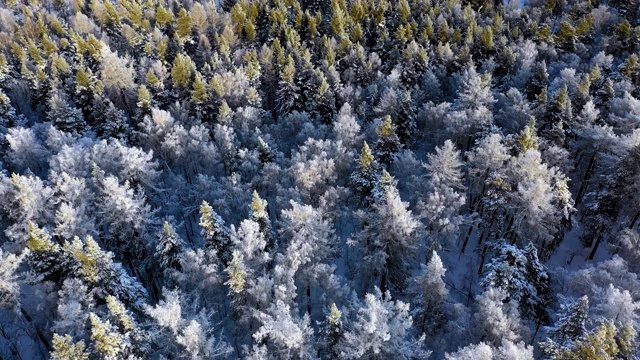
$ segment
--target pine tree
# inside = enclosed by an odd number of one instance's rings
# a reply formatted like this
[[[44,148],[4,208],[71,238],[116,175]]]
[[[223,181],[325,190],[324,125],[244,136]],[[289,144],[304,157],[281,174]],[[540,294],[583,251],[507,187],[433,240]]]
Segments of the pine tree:
[[[488,74],[480,74],[475,70],[474,66],[471,62],[463,73],[462,83],[458,93],[458,99],[454,105],[458,112],[452,112],[449,126],[454,134],[463,135],[472,135],[491,126],[493,121],[493,117],[490,109],[495,101],[491,88],[491,76]]]
[[[246,280],[247,273],[245,269],[244,270],[243,255],[238,251],[233,251],[231,260],[225,270],[229,278],[225,285],[228,285],[231,293],[234,294],[242,294],[245,289]],[[235,301],[236,297],[231,296]]]
[[[524,154],[529,150],[537,150],[539,145],[539,141],[536,132],[535,124],[535,120],[531,119],[529,124],[520,132],[516,138],[519,149],[520,154]]]
[[[174,87],[182,91],[186,91],[191,88],[191,84],[195,71],[195,64],[188,55],[180,53],[176,57],[173,63],[171,70],[171,78],[173,82]]]
[[[426,220],[430,243],[431,247],[436,248],[453,245],[460,231],[460,226],[465,222],[465,216],[460,214],[466,202],[465,195],[460,191],[464,188],[462,182],[462,171],[463,164],[460,158],[460,154],[451,141],[447,140],[442,147],[436,147],[436,153],[427,155],[428,163],[423,166],[427,169],[428,185],[428,192],[425,200],[419,202],[418,207],[421,211],[420,216]]]
[[[336,303],[332,303],[330,310],[327,314],[319,334],[322,336],[322,340],[324,352],[324,358],[331,359],[339,358],[339,347],[344,339],[345,331],[342,321],[342,314],[335,304]]]
[[[523,250],[512,245],[504,244],[499,248],[499,253],[486,268],[486,274],[480,285],[486,288],[490,287],[504,291],[506,295],[506,301],[514,301],[519,304],[519,309],[522,315],[540,320],[546,320],[546,308],[550,302],[549,295],[549,277],[545,267],[538,260],[537,251],[531,243]]]
[[[390,116],[386,116],[380,125],[376,130],[378,137],[374,152],[379,162],[384,165],[387,170],[389,170],[398,153],[401,149],[402,145],[398,136],[396,133],[396,126],[393,124]]]
[[[359,162],[358,169],[351,174],[351,184],[356,194],[362,203],[367,204],[374,188],[376,184],[379,171],[379,166],[372,154],[371,150],[366,142],[365,142],[362,149]]]
[[[252,201],[249,205],[250,212],[250,216],[251,220],[257,223],[260,227],[260,231],[264,237],[267,242],[267,251],[277,248],[276,240],[272,230],[271,223],[267,209],[268,204],[266,200],[261,199],[257,192],[254,189],[252,197]]]
[[[433,251],[431,258],[426,266],[422,266],[420,275],[413,279],[413,283],[410,287],[410,292],[414,295],[413,302],[415,306],[412,312],[416,326],[422,332],[432,334],[437,334],[445,324],[447,315],[445,302],[448,296],[448,290],[444,281],[445,269],[441,260],[436,251]]]
[[[48,106],[47,117],[53,124],[57,128],[63,131],[73,133],[80,133],[85,129],[86,124],[80,110],[71,106],[57,91],[48,99]]]
[[[293,110],[302,110],[295,105],[299,103],[300,90],[299,85],[296,81],[296,70],[294,61],[292,56],[290,54],[286,59],[286,63],[282,68],[279,75],[279,80],[276,97],[277,97],[277,111],[280,116],[285,116]]]
[[[84,242],[77,237],[74,238],[72,242],[65,242],[63,250],[71,255],[75,261],[78,268],[78,272],[86,282],[92,286],[97,297],[105,298],[109,295],[114,296],[128,306],[140,307],[147,295],[145,290],[140,283],[123,269],[121,264],[113,262],[113,254],[102,250],[98,244],[91,236],[87,235]]]
[[[402,201],[396,187],[395,182],[387,172],[383,170],[381,181],[370,213],[358,213],[364,228],[358,235],[359,242],[363,252],[363,270],[361,274],[370,287],[372,279],[379,279],[381,291],[390,288],[401,290],[407,278],[407,272],[413,261],[414,251],[417,246],[417,237],[416,230],[419,225],[408,208],[408,203]]]
[[[536,64],[534,68],[532,77],[527,84],[526,89],[527,96],[529,101],[534,101],[539,98],[539,95],[547,88],[549,80],[548,79],[549,75],[548,75],[546,62],[543,61]]]
[[[571,100],[568,94],[568,90],[566,86],[564,86],[555,93],[547,108],[547,112],[546,121],[541,128],[543,132],[549,132],[555,127],[569,126],[573,125],[573,120],[574,122]]]
[[[232,257],[232,245],[228,228],[224,226],[224,222],[222,219],[205,200],[203,201],[200,207],[200,219],[201,235],[204,240],[206,249],[214,251],[224,265],[228,264]]]
[[[476,330],[482,338],[493,345],[498,346],[505,340],[513,342],[517,342],[525,337],[527,329],[523,325],[521,321],[516,302],[512,301],[506,301],[507,295],[503,290],[497,289],[489,286],[482,294],[477,296],[476,299],[478,310],[475,315],[476,321]]]
[[[130,129],[127,116],[123,110],[116,108],[112,101],[107,98],[96,95],[94,98],[91,114],[92,122],[94,124],[94,128],[98,136],[106,139],[111,138],[126,139],[130,134]]]
[[[395,120],[397,126],[398,134],[401,143],[406,145],[411,144],[415,137],[416,127],[415,114],[417,110],[411,97],[411,92],[407,91],[401,95],[397,117]]]
[[[267,163],[272,162],[275,160],[275,155],[268,144],[267,144],[261,136],[258,136],[258,144],[259,158],[260,160],[263,165]]]
[[[181,270],[180,255],[184,247],[184,242],[178,235],[172,225],[165,221],[162,230],[158,235],[158,242],[154,256],[157,256],[160,265],[164,270],[166,276],[169,271],[175,270],[180,271]]]
[[[93,346],[95,350],[95,354],[101,358],[108,359],[117,359],[121,353],[125,350],[125,340],[123,335],[114,330],[109,321],[102,321],[96,314],[91,313],[89,317],[91,328],[91,338],[93,342]]]
[[[26,245],[30,252],[27,257],[27,262],[35,272],[42,280],[51,281],[61,284],[69,273],[73,271],[73,267],[72,262],[68,254],[62,251],[59,245],[53,242],[48,232],[37,227],[31,220],[28,224],[28,234],[29,238]]]
[[[181,8],[176,21],[176,34],[182,42],[189,42],[191,37],[193,24],[191,18],[187,12],[186,8]]]
[[[589,298],[585,295],[576,301],[571,303],[566,303],[562,304],[558,319],[555,323],[553,327],[549,328],[548,333],[548,338],[543,342],[540,345],[545,354],[550,357],[559,357],[565,350],[573,348],[578,340],[587,333],[586,324],[588,318],[589,304]]]

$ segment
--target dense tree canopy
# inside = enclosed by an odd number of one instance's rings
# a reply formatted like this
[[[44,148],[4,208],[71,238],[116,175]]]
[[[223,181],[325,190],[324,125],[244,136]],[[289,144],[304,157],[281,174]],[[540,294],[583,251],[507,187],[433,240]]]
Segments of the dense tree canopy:
[[[640,324],[640,187],[640,4],[635,0],[474,0],[82,0],[3,1],[0,6],[0,359],[428,359],[637,359]]]

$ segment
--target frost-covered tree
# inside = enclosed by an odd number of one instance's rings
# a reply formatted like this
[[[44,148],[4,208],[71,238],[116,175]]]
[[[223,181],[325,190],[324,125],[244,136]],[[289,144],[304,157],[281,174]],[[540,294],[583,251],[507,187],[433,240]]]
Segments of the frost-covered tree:
[[[476,330],[482,339],[495,346],[499,346],[502,340],[507,340],[513,342],[526,339],[527,331],[521,321],[516,301],[507,301],[507,294],[502,290],[490,287],[476,297],[478,310],[475,316],[477,326]]]
[[[29,238],[25,246],[29,249],[26,259],[30,267],[35,273],[39,277],[43,280],[50,281],[60,284],[64,281],[66,276],[74,270],[69,254],[63,251],[58,243],[54,243],[49,233],[44,229],[40,229],[33,223],[29,221],[27,230]]]
[[[422,266],[421,273],[414,279],[410,287],[410,291],[414,297],[412,301],[414,308],[411,313],[415,320],[415,327],[423,332],[431,334],[436,334],[443,328],[447,315],[446,301],[449,293],[444,281],[445,269],[441,259],[434,250],[431,257],[426,266]]]
[[[95,294],[100,298],[105,298],[109,295],[113,295],[128,306],[141,307],[147,295],[146,291],[136,279],[127,273],[120,263],[114,262],[112,253],[103,251],[98,244],[91,236],[86,236],[84,242],[77,237],[70,242],[65,242],[63,250],[71,255],[75,261],[78,268],[77,272],[87,284],[92,284]]]
[[[426,222],[428,237],[432,247],[436,248],[453,245],[459,234],[460,228],[466,218],[460,213],[466,202],[465,195],[461,192],[464,188],[462,181],[462,170],[463,164],[460,160],[460,152],[456,149],[451,141],[447,139],[442,148],[436,146],[436,153],[427,155],[428,163],[424,165],[427,169],[428,185],[428,191],[426,195],[426,199],[419,202],[420,215]]]
[[[470,345],[460,349],[453,353],[448,353],[444,356],[446,360],[473,360],[471,359],[485,360],[494,359],[494,349],[489,345],[483,342],[482,343]]]
[[[341,141],[343,145],[349,149],[353,149],[360,144],[362,134],[360,134],[361,127],[353,113],[353,109],[346,101],[340,110],[336,119],[333,125],[333,131],[336,137],[336,140]]]
[[[181,266],[179,257],[184,247],[184,242],[175,231],[174,227],[169,223],[166,220],[163,225],[162,230],[158,235],[158,242],[156,246],[155,256],[157,256],[159,265],[163,268],[165,272],[174,270],[181,271]]]
[[[147,204],[145,194],[141,188],[134,190],[129,181],[125,181],[123,185],[115,176],[107,176],[99,179],[100,201],[98,205],[98,213],[104,225],[108,226],[110,237],[113,241],[111,245],[114,250],[124,255],[128,261],[144,252],[144,244],[140,241],[146,234],[148,225],[154,223],[152,208]]]
[[[312,338],[313,331],[310,325],[310,320],[307,313],[301,318],[292,314],[292,309],[284,301],[278,300],[265,312],[259,312],[258,318],[262,325],[253,335],[253,339],[259,344],[262,343],[266,344],[266,352],[272,356],[282,356],[288,358],[299,358],[301,359],[314,357],[317,352],[313,347]]]
[[[342,312],[337,307],[333,302],[322,324],[319,335],[321,336],[321,345],[324,357],[329,358],[338,358],[339,354],[339,347],[343,340],[344,340],[345,332],[344,326],[342,320]]]
[[[382,294],[376,287],[373,293],[366,294],[361,305],[357,304],[357,314],[353,323],[349,325],[340,349],[340,357],[347,359],[367,358],[378,359],[386,358],[390,356],[399,356],[405,358],[414,358],[427,357],[431,354],[423,346],[424,337],[415,335],[412,331],[412,318],[409,312],[409,305],[398,300],[393,301],[389,293]]]
[[[333,275],[336,266],[329,265],[337,253],[335,231],[331,223],[325,218],[320,210],[307,205],[302,205],[292,201],[291,208],[282,211],[283,222],[281,229],[287,247],[282,257],[278,257],[278,262],[287,267],[297,280],[298,288],[306,290],[306,311],[311,313],[312,292],[312,288],[320,294],[337,290]]]
[[[159,354],[177,354],[181,353],[188,354],[188,357],[193,359],[222,357],[230,353],[231,349],[223,340],[214,336],[213,331],[213,324],[209,318],[208,312],[204,309],[199,312],[193,312],[189,306],[183,302],[178,292],[165,290],[163,300],[153,307],[146,305],[144,310],[154,321],[153,327],[159,331],[159,336],[156,340],[162,350]]]
[[[80,279],[71,277],[65,280],[58,294],[57,316],[54,322],[52,329],[57,333],[69,335],[75,339],[88,338],[86,326],[90,312],[94,311],[96,307],[87,285]]]
[[[562,304],[559,313],[558,318],[555,322],[553,327],[549,328],[548,332],[548,338],[540,345],[546,355],[552,357],[559,356],[562,352],[576,345],[574,343],[587,333],[586,324],[588,319],[589,305],[589,298],[585,295],[576,301]]]
[[[251,220],[259,225],[259,229],[266,242],[266,246],[268,250],[274,249],[276,246],[276,240],[272,230],[271,221],[267,210],[268,202],[260,197],[257,191],[254,190],[251,203],[249,205]]]
[[[407,277],[407,273],[414,260],[414,252],[418,245],[417,229],[419,224],[409,209],[407,203],[402,201],[396,187],[395,181],[384,169],[375,200],[369,213],[361,212],[358,215],[363,226],[362,231],[356,236],[363,255],[363,261],[361,265],[361,275],[367,287],[371,288],[375,282],[379,284],[381,289],[402,289]]]
[[[375,186],[379,171],[379,165],[373,156],[370,148],[366,142],[365,142],[361,151],[358,167],[351,175],[351,183],[355,192],[359,197],[361,202],[368,203],[370,197]]]
[[[2,259],[2,265],[0,268],[0,308],[5,309],[16,309],[19,305],[19,300],[20,288],[19,279],[17,271],[25,255],[17,255],[9,253],[5,255],[1,249],[0,252],[0,259]]]
[[[539,321],[545,321],[547,316],[545,308],[550,304],[549,293],[550,279],[545,266],[539,262],[536,248],[531,244],[522,250],[513,245],[503,244],[498,248],[498,255],[485,267],[486,272],[481,284],[485,288],[494,288],[504,291],[507,296],[506,301],[514,301],[518,303],[520,312],[524,316],[535,318]]]
[[[89,360],[89,354],[85,350],[85,346],[83,341],[74,342],[71,336],[67,335],[63,336],[57,335],[59,334],[54,334],[52,341],[52,346],[53,350],[50,355],[52,359],[57,360]]]
[[[376,130],[378,137],[375,148],[374,153],[379,162],[388,170],[393,162],[397,154],[403,146],[396,132],[396,126],[393,124],[390,116],[386,116],[380,125]]]
[[[57,128],[63,131],[81,133],[86,126],[86,124],[81,111],[68,103],[66,99],[58,94],[56,93],[48,99],[48,108],[47,117]]]
[[[231,260],[232,246],[228,227],[226,228],[222,219],[205,200],[200,206],[200,219],[201,235],[204,241],[206,249],[217,252],[215,253],[225,265]]]
[[[455,110],[448,114],[447,119],[447,130],[451,133],[458,137],[471,136],[479,131],[491,127],[493,120],[491,109],[495,100],[491,91],[491,79],[490,74],[478,74],[472,64],[462,73],[462,83],[458,94],[458,98],[454,105]]]

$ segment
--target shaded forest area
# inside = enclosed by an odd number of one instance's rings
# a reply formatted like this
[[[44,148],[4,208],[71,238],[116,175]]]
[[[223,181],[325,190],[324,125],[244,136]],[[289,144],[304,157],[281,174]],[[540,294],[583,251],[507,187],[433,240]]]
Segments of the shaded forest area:
[[[572,360],[637,359],[640,300],[640,6],[639,0],[531,0],[526,2],[439,0],[0,0],[0,359],[419,359]]]

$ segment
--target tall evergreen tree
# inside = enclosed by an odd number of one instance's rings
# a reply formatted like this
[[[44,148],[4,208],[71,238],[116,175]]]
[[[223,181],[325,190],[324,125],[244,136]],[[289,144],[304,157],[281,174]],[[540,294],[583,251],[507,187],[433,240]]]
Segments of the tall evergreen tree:
[[[225,266],[232,259],[232,245],[228,228],[226,228],[222,219],[205,200],[203,201],[200,207],[200,219],[201,235],[204,241],[206,249],[215,251],[216,254]]]

